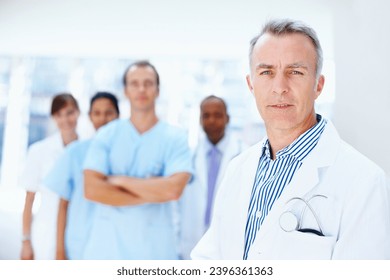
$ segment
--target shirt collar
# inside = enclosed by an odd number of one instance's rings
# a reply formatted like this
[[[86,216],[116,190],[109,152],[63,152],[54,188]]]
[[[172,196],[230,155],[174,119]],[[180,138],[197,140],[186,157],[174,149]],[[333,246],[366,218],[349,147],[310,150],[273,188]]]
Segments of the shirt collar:
[[[228,139],[226,131],[225,130],[225,134],[223,138],[215,145],[211,143],[207,137],[206,138],[206,149],[208,153],[212,148],[216,148],[218,151],[218,152],[222,153],[226,148],[228,143]]]
[[[308,137],[306,137],[312,133],[312,132],[318,128],[322,130],[325,126],[327,122],[328,121],[321,116],[322,115],[316,114],[317,123],[301,135],[289,145],[284,148],[276,153],[276,158],[278,158],[283,155],[289,154],[290,155],[296,155],[298,149],[294,149],[298,146],[303,146],[313,139],[314,138]],[[271,156],[271,150],[268,139],[265,140],[262,146],[262,156],[266,155],[269,159],[273,158]],[[315,135],[315,141],[318,141],[321,134],[320,132],[319,134]]]

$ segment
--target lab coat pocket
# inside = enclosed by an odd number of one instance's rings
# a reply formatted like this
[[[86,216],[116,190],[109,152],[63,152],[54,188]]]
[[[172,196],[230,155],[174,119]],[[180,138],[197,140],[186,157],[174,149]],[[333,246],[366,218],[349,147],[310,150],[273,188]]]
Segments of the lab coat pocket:
[[[324,260],[332,258],[332,254],[336,239],[331,236],[321,236],[307,232],[294,231],[290,232],[280,232],[280,238],[277,242],[277,248],[274,252],[277,259],[283,259],[312,260]]]
[[[336,240],[336,238],[332,236],[320,236],[312,233],[295,231],[289,232],[279,230],[276,232],[272,232],[255,242],[249,254],[248,259],[288,260],[322,260],[331,259],[333,250]]]

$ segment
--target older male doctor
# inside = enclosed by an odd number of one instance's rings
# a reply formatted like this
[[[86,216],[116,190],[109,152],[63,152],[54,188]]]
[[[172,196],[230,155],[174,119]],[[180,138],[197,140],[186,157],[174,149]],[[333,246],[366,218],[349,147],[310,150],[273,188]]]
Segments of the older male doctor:
[[[315,112],[314,105],[324,86],[324,78],[321,74],[322,60],[322,50],[315,31],[303,23],[287,20],[273,20],[266,24],[260,34],[250,42],[250,73],[247,77],[247,83],[256,100],[257,107],[266,125],[267,138],[236,157],[229,165],[217,195],[211,226],[191,253],[192,259],[390,259],[390,212],[384,172],[372,162],[342,140],[331,122]]]

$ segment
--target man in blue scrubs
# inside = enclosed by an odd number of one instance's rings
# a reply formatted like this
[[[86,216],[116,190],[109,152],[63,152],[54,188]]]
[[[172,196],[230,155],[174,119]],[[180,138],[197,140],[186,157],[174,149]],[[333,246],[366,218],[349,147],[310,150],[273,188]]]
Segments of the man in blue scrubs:
[[[154,66],[147,61],[140,61],[128,66],[123,78],[125,95],[130,100],[131,118],[127,119],[116,120],[100,130],[92,142],[84,164],[84,172],[85,180],[84,184],[86,198],[99,203],[96,210],[96,215],[90,237],[86,246],[84,258],[89,259],[178,259],[177,244],[174,223],[173,202],[179,198],[191,175],[192,169],[190,152],[185,132],[158,119],[155,109],[155,102],[159,94],[159,76]]]

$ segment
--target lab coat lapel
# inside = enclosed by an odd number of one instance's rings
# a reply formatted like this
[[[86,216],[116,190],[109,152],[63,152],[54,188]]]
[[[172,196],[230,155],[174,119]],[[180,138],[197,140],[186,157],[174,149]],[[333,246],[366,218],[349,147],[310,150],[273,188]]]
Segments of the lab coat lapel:
[[[207,163],[206,146],[202,140],[197,148],[195,153],[194,164],[196,172],[196,177],[191,187],[196,188],[194,191],[194,195],[197,197],[192,198],[197,201],[198,210],[202,212],[198,215],[202,217],[204,216],[204,212],[206,208],[207,196]],[[202,223],[201,222],[203,228],[203,221]]]
[[[271,232],[275,225],[275,221],[278,222],[280,216],[285,210],[287,201],[294,197],[303,197],[315,187],[319,182],[320,168],[328,166],[336,159],[339,143],[339,138],[336,131],[330,121],[326,127],[316,147],[304,161],[301,167],[294,176],[293,180],[285,188],[282,194],[274,204],[263,223],[256,237],[255,243],[259,240],[263,240],[265,236]],[[252,246],[253,250],[256,246]]]
[[[232,158],[239,154],[241,150],[240,149],[239,142],[235,138],[230,135],[228,136],[224,136],[226,137],[230,137],[226,140],[228,141],[227,143],[226,150],[222,153],[222,157],[218,175],[216,183],[216,188],[218,188],[222,180],[224,175],[224,171],[225,171],[228,164]]]
[[[240,179],[239,181],[240,185],[240,189],[239,193],[237,197],[236,210],[237,219],[233,220],[238,222],[231,224],[231,230],[230,234],[234,234],[233,239],[228,238],[235,241],[232,243],[226,244],[226,248],[229,248],[233,259],[242,258],[244,249],[245,239],[245,231],[247,219],[249,203],[258,164],[261,154],[262,141],[250,149],[254,151],[248,151],[250,153],[246,161],[242,164],[240,172]]]
[[[205,142],[206,141],[202,141],[199,147],[199,151],[197,153],[196,161],[195,166],[196,164],[196,170],[199,170],[199,184],[203,191],[203,192],[207,198],[207,187],[208,183],[207,178],[208,174],[207,169],[208,169],[207,158],[207,148]]]
[[[337,155],[340,139],[332,123],[329,121],[324,130],[317,145],[304,161],[302,166],[297,172],[292,180],[283,193],[280,200],[286,202],[293,197],[303,197],[317,185],[319,181],[320,169],[331,165],[334,161]]]
[[[50,139],[50,146],[48,148],[52,150],[52,152],[56,152],[57,153],[61,152],[64,148],[64,146],[62,138],[60,133],[55,133]]]

